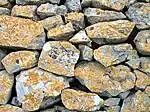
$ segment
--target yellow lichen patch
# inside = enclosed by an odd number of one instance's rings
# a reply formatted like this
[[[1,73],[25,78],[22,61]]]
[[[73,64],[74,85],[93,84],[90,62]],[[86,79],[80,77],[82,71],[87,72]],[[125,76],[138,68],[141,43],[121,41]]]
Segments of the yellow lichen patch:
[[[68,22],[72,22],[74,20],[80,20],[78,19],[84,17],[84,14],[83,13],[75,12],[70,12],[72,13],[68,13],[65,17],[66,21]]]
[[[145,90],[145,92],[149,97],[150,95],[150,86],[147,86]]]
[[[1,105],[0,108],[0,112],[24,112],[24,110],[18,107],[7,104],[8,105]]]

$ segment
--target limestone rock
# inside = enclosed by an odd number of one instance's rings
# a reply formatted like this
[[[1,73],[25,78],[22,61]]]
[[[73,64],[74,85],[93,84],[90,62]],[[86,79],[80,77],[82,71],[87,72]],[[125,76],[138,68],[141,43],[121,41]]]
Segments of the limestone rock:
[[[70,12],[72,11],[76,12],[77,11],[83,10],[82,9],[81,5],[80,0],[66,0],[65,4],[68,9]]]
[[[100,22],[90,26],[86,28],[86,31],[89,38],[90,38],[96,43],[101,45],[102,44],[117,43],[123,42],[127,40],[135,25],[134,24],[134,23],[127,20],[116,20],[118,21],[104,22]]]
[[[124,19],[127,17],[121,12],[117,12],[113,11],[103,10],[99,8],[86,8],[84,11],[84,13],[87,19],[90,24],[94,24],[100,22],[110,21],[115,20]]]
[[[37,9],[37,14],[41,17],[43,18],[56,15],[63,15],[67,13],[67,8],[63,5],[60,6],[47,3],[45,4],[41,4]]]
[[[70,89],[64,89],[62,92],[61,96],[62,102],[65,106],[67,108],[71,110],[86,111],[94,111],[99,109],[103,104],[103,99],[100,98],[97,94],[93,93],[87,93],[82,91]]]
[[[32,20],[25,19],[11,16],[1,15],[0,18],[0,26],[1,24],[0,31],[0,35],[1,39],[0,44],[1,47],[21,48],[30,49],[41,49],[43,45],[45,42],[45,35],[44,30],[42,24],[37,22],[33,22]]]
[[[86,35],[85,31],[81,31],[83,30],[80,31],[72,37],[69,41],[74,44],[82,44],[91,42],[91,41],[87,35]]]
[[[84,60],[91,61],[93,58],[93,49],[92,49],[89,47],[85,45],[79,45],[78,47],[80,51],[80,60]]]
[[[70,22],[72,23],[76,31],[78,31],[85,28],[85,23],[84,14],[80,12],[70,12],[72,13],[67,13],[65,16],[65,20],[67,23]]]
[[[107,108],[107,112],[120,112],[120,106],[112,106]]]
[[[146,86],[150,85],[150,76],[149,76],[146,74],[137,70],[134,70],[134,72],[136,76],[137,80],[136,78],[136,86],[140,88],[145,89],[146,87]]]
[[[126,14],[128,17],[130,19],[135,23],[137,28],[140,29],[145,29],[150,28],[150,4],[148,3],[135,3],[134,5],[130,6],[127,12],[126,13]]]
[[[0,7],[0,15],[10,15],[10,11],[11,12],[8,8]]]
[[[118,64],[127,60],[131,60],[137,58],[138,58],[137,51],[133,49],[131,45],[129,44],[119,44],[117,45],[106,45],[102,46],[95,50],[94,51],[94,58],[106,67],[116,64]]]
[[[18,51],[16,52],[12,52],[3,58],[2,61],[1,61],[8,73],[10,74],[20,71],[24,69],[27,69],[35,66],[36,64],[37,66],[39,54],[38,52],[26,51]]]
[[[11,93],[14,81],[14,75],[10,75],[4,70],[2,71],[0,71],[0,104],[6,104],[8,101],[11,95]]]
[[[136,46],[136,47],[139,52],[140,53],[144,55],[150,55],[150,30],[146,30],[139,32],[135,38],[134,37],[134,42]]]
[[[139,91],[134,94],[130,96],[126,99],[124,100],[123,105],[121,109],[121,112],[149,112],[150,110],[149,106],[150,108],[150,99],[147,94],[146,94],[143,92]]]
[[[40,57],[38,65],[39,67],[45,70],[59,75],[70,76],[74,76],[74,67],[77,62],[79,58],[79,55],[80,53],[78,49],[70,43],[66,41],[50,41],[48,42],[44,45],[41,55],[40,56]]]
[[[26,112],[24,110],[18,107],[7,104],[5,105],[1,105],[0,108],[0,112]]]
[[[108,98],[108,99],[104,101],[104,105],[107,106],[114,106],[119,105],[120,99],[121,98]]]
[[[55,16],[49,17],[48,18],[41,20],[41,22],[43,26],[47,31],[53,28],[55,28],[60,26],[64,24],[64,23],[61,16],[59,15]]]
[[[92,0],[82,0],[81,4],[83,8],[84,7],[91,6],[92,4]]]
[[[150,86],[147,86],[144,92],[150,97]]]
[[[54,28],[53,28],[49,30],[47,36],[48,34],[48,39],[61,40],[69,40],[73,35],[75,31],[73,27],[72,23],[67,23],[66,25],[62,25],[58,27]]]
[[[26,18],[33,19],[33,21],[36,16],[36,12],[37,6],[35,5],[28,5],[24,6],[16,5],[12,8],[11,15],[14,16]]]
[[[1,61],[7,54],[6,50],[0,49],[0,70],[4,69],[3,65],[2,65]]]
[[[67,87],[69,87],[69,83],[62,77],[56,76],[53,74],[45,71],[38,68],[35,68],[27,70],[21,72],[19,76],[17,76],[16,81],[17,81],[16,84],[17,97],[18,101],[22,103],[22,108],[27,111],[33,111],[38,110],[43,100],[44,96],[58,96],[61,92],[61,90]]]

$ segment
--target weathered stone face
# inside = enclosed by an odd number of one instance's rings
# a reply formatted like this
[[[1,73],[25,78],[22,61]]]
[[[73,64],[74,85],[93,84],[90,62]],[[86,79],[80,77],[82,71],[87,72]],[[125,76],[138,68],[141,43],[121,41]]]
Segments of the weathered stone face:
[[[126,13],[126,14],[130,20],[131,19],[135,24],[136,22],[136,27],[139,29],[145,29],[150,28],[150,4],[148,3],[142,3],[138,2],[140,3],[135,3],[134,5],[130,6],[127,12]]]
[[[10,74],[23,70],[23,69],[27,69],[35,66],[36,64],[37,66],[39,54],[38,52],[28,51],[18,51],[16,52],[12,52],[2,59],[2,63],[9,74]]]
[[[124,19],[127,17],[121,12],[110,11],[99,9],[101,8],[86,8],[84,11],[84,13],[87,19],[90,24],[94,24],[99,22],[110,21],[115,20]]]
[[[79,55],[80,53],[78,49],[70,43],[66,41],[50,41],[48,42],[44,45],[44,46],[41,54],[39,60],[38,66],[43,69],[50,72],[60,75],[69,76],[74,76],[74,67],[77,62],[79,58]]]
[[[76,12],[80,11],[82,9],[81,5],[80,0],[66,0],[65,4],[69,11]]]
[[[62,102],[65,106],[67,108],[71,110],[86,111],[94,111],[100,108],[103,104],[103,99],[100,98],[97,94],[93,93],[88,93],[81,91],[74,90],[72,89],[64,89],[62,92],[61,96]]]
[[[0,70],[5,68],[3,66],[1,62],[1,61],[7,54],[6,50],[0,49]]]
[[[37,22],[34,22],[31,20],[15,17],[2,15],[0,17],[0,24],[1,26],[0,31],[0,35],[1,39],[0,44],[1,47],[21,48],[30,49],[41,49],[43,45],[45,42],[45,35],[44,30],[42,26],[43,25]]]
[[[7,104],[8,105],[1,105],[0,108],[0,112],[26,112],[24,110],[18,107]]]
[[[82,0],[81,4],[83,8],[84,7],[91,6],[92,2],[92,0]]]
[[[139,91],[133,95],[130,96],[126,99],[125,100],[123,103],[123,105],[121,109],[121,112],[149,112],[150,110],[149,106],[150,108],[150,99],[147,94],[146,94],[143,92]]]
[[[56,76],[53,74],[42,70],[38,68],[32,68],[34,69],[25,70],[27,71],[22,71],[19,76],[17,76],[16,80],[17,80],[16,84],[17,96],[18,101],[22,103],[22,108],[26,110],[27,111],[31,111],[38,110],[41,104],[44,97],[45,96],[58,96],[61,92],[61,90],[67,87],[69,87],[69,83],[62,77]]]
[[[11,95],[11,91],[14,83],[14,75],[10,75],[4,70],[2,71],[0,71],[0,104],[6,104],[8,101]],[[3,112],[1,110],[0,108],[0,112]]]
[[[118,43],[126,41],[128,38],[128,37],[132,31],[135,25],[134,24],[134,23],[127,20],[116,20],[118,21],[104,22],[100,22],[96,24],[90,26],[86,28],[86,30],[88,37],[92,39],[95,43],[100,44],[100,45],[103,44]]]
[[[139,52],[140,53],[144,55],[150,55],[150,30],[146,30],[139,32],[135,38],[134,37],[134,42],[136,46],[136,47]]]
[[[0,15],[10,15],[10,11],[11,12],[8,8],[0,7]]]
[[[94,58],[106,67],[116,64],[118,64],[122,62],[127,60],[131,60],[137,58],[138,58],[138,56],[136,50],[134,50],[130,44],[120,44],[116,45],[106,45],[102,46],[95,50],[94,51]]]
[[[108,99],[104,101],[104,105],[107,106],[114,106],[119,105],[120,99],[121,98],[108,98]]]
[[[150,86],[147,86],[144,92],[150,97]]]
[[[9,7],[10,5],[9,1],[7,0],[0,0],[0,7]]]

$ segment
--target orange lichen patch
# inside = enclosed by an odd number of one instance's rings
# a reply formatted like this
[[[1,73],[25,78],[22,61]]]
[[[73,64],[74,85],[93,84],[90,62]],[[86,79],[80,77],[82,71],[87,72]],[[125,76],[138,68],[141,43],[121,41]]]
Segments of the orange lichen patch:
[[[7,104],[8,105],[1,105],[0,108],[0,112],[24,112],[24,110],[18,107]]]

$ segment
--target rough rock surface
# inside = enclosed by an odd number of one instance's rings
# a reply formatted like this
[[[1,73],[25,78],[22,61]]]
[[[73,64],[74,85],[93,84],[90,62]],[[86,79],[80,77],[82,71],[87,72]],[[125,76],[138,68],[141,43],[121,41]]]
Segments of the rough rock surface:
[[[114,106],[119,105],[120,99],[121,98],[108,98],[108,99],[104,101],[104,105],[109,106]]]
[[[0,35],[1,39],[0,43],[0,47],[6,47],[17,48],[34,49],[41,49],[43,45],[45,42],[45,35],[44,30],[42,26],[43,25],[37,22],[34,22],[30,20],[16,17],[9,16],[3,15],[1,15],[0,18],[0,26],[1,24],[0,31]]]
[[[57,76],[56,76],[53,74],[42,70],[38,68],[35,68],[27,70],[21,72],[19,76],[17,76],[16,81],[17,79],[16,85],[17,97],[18,101],[22,103],[22,108],[26,110],[27,111],[31,111],[38,110],[41,104],[44,97],[45,96],[58,96],[61,92],[61,90],[67,87],[69,87],[69,83],[67,82],[65,78]]]
[[[66,0],[65,4],[69,11],[79,11],[83,8],[81,6],[80,0]]]
[[[8,104],[6,105],[1,105],[0,108],[0,112],[26,112],[24,110],[16,106],[13,106]]]
[[[87,20],[90,24],[94,24],[99,22],[110,21],[114,20],[125,19],[126,17],[122,12],[118,12],[114,11],[103,10],[99,8],[86,8],[85,10],[84,8],[84,13],[87,19]]]
[[[25,50],[23,51],[12,52],[3,58],[2,61],[1,61],[5,68],[9,74],[12,74],[19,71],[33,67],[36,65],[37,65],[38,61],[39,54],[38,52],[26,51]]]
[[[112,106],[107,108],[107,112],[120,112],[120,106]]]
[[[0,70],[4,69],[3,65],[2,65],[1,61],[7,54],[6,50],[0,49]]]
[[[106,67],[116,64],[118,64],[127,60],[130,60],[138,58],[137,51],[133,49],[131,45],[129,44],[120,44],[116,45],[106,45],[102,46],[95,50],[94,51],[94,58]]]
[[[97,94],[93,93],[87,93],[82,91],[70,89],[64,89],[62,92],[61,96],[62,102],[65,106],[67,108],[71,110],[86,111],[94,111],[100,108],[103,104],[103,99],[100,98]]]
[[[106,22],[100,22],[96,24],[90,26],[86,28],[87,35],[96,43],[101,44],[99,45],[103,44],[118,43],[126,41],[128,38],[128,37],[132,31],[135,25],[134,24],[134,23],[127,20],[116,20],[118,21]]]
[[[6,104],[10,98],[11,97],[11,93],[14,82],[14,75],[9,75],[5,70],[1,70],[3,71],[0,71],[0,104]]]
[[[150,86],[147,86],[145,90],[145,92],[150,98]]]
[[[10,11],[11,12],[8,8],[0,7],[0,15],[10,15]]]
[[[137,28],[140,29],[145,29],[150,28],[150,3],[142,3],[138,2],[140,3],[135,3],[134,5],[130,6],[127,12],[126,13],[126,14],[130,20],[131,19],[134,23],[135,22]]]
[[[135,38],[134,37],[134,42],[136,46],[136,47],[139,52],[140,53],[144,55],[150,55],[150,30],[146,30],[139,32]]]

